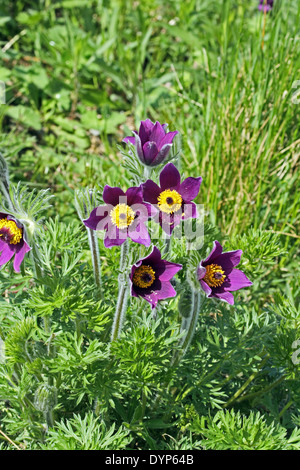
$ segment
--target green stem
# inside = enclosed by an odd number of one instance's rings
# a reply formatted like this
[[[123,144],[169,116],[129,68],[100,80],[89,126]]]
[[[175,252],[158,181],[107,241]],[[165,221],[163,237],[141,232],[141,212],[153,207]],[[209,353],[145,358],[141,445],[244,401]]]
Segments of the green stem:
[[[237,403],[243,402],[241,401],[252,399],[258,397],[263,394],[268,392],[275,387],[285,380],[286,377],[287,376],[283,375],[281,377],[271,384],[262,390],[248,394],[249,395],[244,395],[235,401],[237,401]]]
[[[147,166],[144,166],[144,180],[146,180],[150,178],[151,172],[151,170],[152,172],[151,167]]]
[[[101,268],[100,257],[98,240],[97,236],[96,231],[93,230],[89,228],[87,228],[89,244],[92,257],[93,268],[95,283],[99,290],[100,296],[101,298]]]
[[[43,318],[44,324],[44,329],[47,335],[49,335],[49,341],[47,347],[47,352],[48,356],[52,356],[53,352],[52,340],[54,336],[51,332],[51,321],[50,316],[46,316]],[[46,421],[48,427],[53,427],[54,423],[54,414],[52,406],[45,414]],[[48,383],[49,387],[53,388],[53,377],[48,377]]]
[[[14,212],[15,210],[14,206],[13,206],[10,195],[8,185],[6,181],[0,180],[0,182],[1,190],[8,204],[11,211]]]
[[[79,217],[82,222],[89,216],[91,212],[97,205],[97,198],[94,189],[88,189],[84,190],[79,190],[75,192],[74,200],[76,209]],[[95,283],[98,289],[101,298],[102,297],[101,286],[101,264],[100,257],[98,240],[97,236],[96,231],[86,227],[88,235],[89,246],[91,252],[93,268]]]
[[[180,331],[185,333],[181,340],[179,344],[180,350],[176,350],[171,361],[171,366],[177,366],[180,361],[185,354],[192,340],[194,334],[198,319],[201,302],[201,292],[194,290],[192,292],[191,304],[191,308],[190,313],[188,317],[183,317]]]
[[[170,367],[176,368],[179,363],[185,354],[192,340],[196,327],[198,319],[201,302],[201,293],[193,289],[192,294],[190,314],[186,317],[182,317],[181,332],[185,332],[179,343],[179,349],[174,352],[170,363]],[[153,404],[153,408],[156,409],[160,401],[161,397],[161,391],[156,397]],[[163,390],[169,385],[167,382],[163,384]]]
[[[284,407],[279,414],[279,416],[277,417],[281,418],[285,412],[294,402],[294,401],[292,398]]]
[[[166,235],[165,236],[165,245],[163,254],[166,255],[169,253],[171,246],[171,234],[170,236]]]
[[[225,408],[230,405],[235,401],[237,400],[237,399],[243,392],[248,386],[257,376],[261,371],[261,370],[264,365],[268,360],[270,356],[268,353],[265,358],[262,361],[258,370],[250,375],[250,376],[247,380],[237,391],[223,406],[223,408]]]
[[[111,342],[115,341],[119,337],[122,327],[124,316],[127,308],[128,292],[129,288],[128,284],[126,264],[127,260],[128,248],[128,239],[121,245],[120,266],[120,272],[118,278],[119,289],[118,296],[117,305],[114,318],[111,336]]]

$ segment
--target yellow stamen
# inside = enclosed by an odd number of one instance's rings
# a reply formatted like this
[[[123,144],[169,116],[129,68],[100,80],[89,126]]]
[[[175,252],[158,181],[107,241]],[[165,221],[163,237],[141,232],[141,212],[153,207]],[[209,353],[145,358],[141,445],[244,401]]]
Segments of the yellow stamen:
[[[111,210],[110,215],[111,220],[114,225],[121,229],[123,229],[129,226],[133,223],[135,217],[135,213],[131,208],[131,207],[123,203],[117,205]]]
[[[10,244],[16,244],[20,242],[21,241],[23,232],[21,228],[19,228],[13,220],[9,220],[6,218],[2,219],[0,219],[0,237],[2,237]]]
[[[211,287],[216,287],[221,286],[224,282],[226,278],[226,276],[221,266],[215,264],[211,264],[211,265],[206,266],[206,273],[203,279],[203,281]]]
[[[132,281],[133,281],[133,284],[141,288],[145,288],[150,287],[153,283],[155,279],[155,273],[152,267],[147,265],[143,265],[139,267],[138,267],[134,273]]]
[[[161,211],[170,214],[179,210],[180,210],[182,203],[182,198],[180,194],[175,190],[169,190],[169,189],[164,191],[159,195],[158,200],[158,205]]]

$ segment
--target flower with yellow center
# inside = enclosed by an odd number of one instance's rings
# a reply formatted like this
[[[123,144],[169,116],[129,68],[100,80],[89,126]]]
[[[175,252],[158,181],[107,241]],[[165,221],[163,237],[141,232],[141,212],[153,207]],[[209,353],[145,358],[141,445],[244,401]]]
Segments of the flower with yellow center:
[[[155,272],[151,266],[146,265],[142,265],[136,269],[133,276],[132,281],[135,286],[142,288],[146,288],[150,287],[153,283],[155,279]]]
[[[179,211],[182,205],[182,198],[180,194],[175,190],[172,190],[168,189],[161,192],[158,197],[158,203],[159,209],[163,212],[170,214]]]
[[[21,228],[18,227],[16,223],[12,220],[8,220],[7,218],[3,218],[1,219],[0,220],[0,236],[2,240],[9,243],[9,244],[13,244],[15,245],[19,243],[22,239],[23,232]]]
[[[110,216],[112,223],[120,229],[123,229],[129,227],[133,222],[135,218],[135,212],[131,209],[132,208],[124,203],[122,203],[117,205],[111,210],[110,215]]]
[[[226,278],[226,276],[223,271],[222,267],[216,264],[211,264],[207,266],[206,267],[206,273],[204,277],[203,276],[203,281],[210,287],[217,287],[221,286],[224,282]]]

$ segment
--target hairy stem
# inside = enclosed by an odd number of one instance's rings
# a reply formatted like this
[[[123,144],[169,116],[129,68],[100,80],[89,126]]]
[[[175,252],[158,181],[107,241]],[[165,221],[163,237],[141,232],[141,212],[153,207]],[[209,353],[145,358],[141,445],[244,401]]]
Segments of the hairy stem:
[[[171,362],[171,366],[177,366],[180,361],[185,354],[190,344],[194,334],[198,319],[201,302],[201,294],[199,291],[193,290],[192,293],[190,314],[186,317],[182,317],[181,332],[185,334],[181,339],[179,345],[181,349],[174,352]]]
[[[124,318],[127,307],[128,295],[128,291],[129,287],[128,284],[126,264],[127,264],[128,244],[128,239],[121,245],[120,268],[120,272],[118,278],[119,289],[118,296],[117,305],[114,318],[111,336],[111,342],[115,341],[119,336],[121,331]]]
[[[49,337],[47,348],[47,352],[48,356],[52,356],[52,355],[54,351],[53,347],[52,342],[54,336],[51,330],[51,321],[50,316],[44,316],[43,321],[44,325],[44,329],[47,334]],[[47,422],[47,427],[52,427],[54,424],[54,415],[53,408],[49,406],[49,410],[45,413],[45,417]],[[48,383],[49,387],[53,388],[53,379],[52,377],[48,377]]]
[[[92,261],[93,267],[94,277],[96,285],[98,287],[101,297],[101,268],[100,257],[98,241],[96,232],[93,230],[89,228],[87,228],[89,245],[92,257]]]

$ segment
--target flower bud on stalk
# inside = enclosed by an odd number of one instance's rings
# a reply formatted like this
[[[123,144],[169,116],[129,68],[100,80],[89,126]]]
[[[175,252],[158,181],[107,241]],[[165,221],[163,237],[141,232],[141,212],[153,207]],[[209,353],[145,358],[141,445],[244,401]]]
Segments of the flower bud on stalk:
[[[159,165],[165,160],[169,153],[174,137],[179,131],[167,132],[167,124],[160,124],[158,121],[154,124],[149,118],[144,121],[141,121],[139,132],[133,130],[134,136],[124,137],[123,142],[132,144],[135,146],[138,157],[143,164],[151,167]]]

